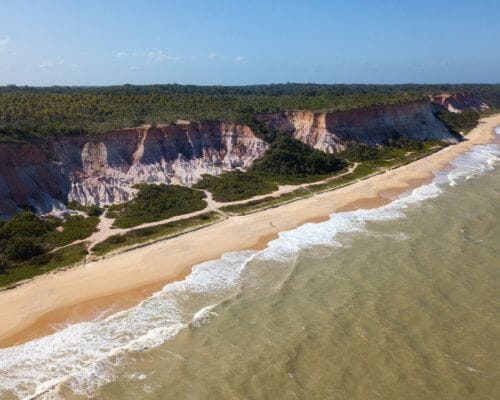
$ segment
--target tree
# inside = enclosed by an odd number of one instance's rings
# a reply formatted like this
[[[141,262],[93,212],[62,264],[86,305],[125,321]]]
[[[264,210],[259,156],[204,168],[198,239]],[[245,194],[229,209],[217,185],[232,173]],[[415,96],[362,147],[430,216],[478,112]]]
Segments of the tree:
[[[36,256],[42,254],[43,250],[29,239],[21,237],[22,238],[16,237],[11,239],[7,245],[6,244],[4,255],[10,260],[24,261]]]

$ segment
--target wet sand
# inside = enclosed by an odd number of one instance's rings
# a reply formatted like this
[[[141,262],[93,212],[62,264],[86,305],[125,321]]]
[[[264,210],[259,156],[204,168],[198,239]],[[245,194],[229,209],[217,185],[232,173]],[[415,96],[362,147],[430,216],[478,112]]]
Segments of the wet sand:
[[[183,278],[190,273],[192,266],[210,260],[220,258],[224,253],[248,249],[261,249],[281,231],[293,229],[305,223],[325,221],[332,212],[364,208],[379,207],[402,193],[432,180],[434,172],[446,167],[451,160],[470,149],[473,145],[487,143],[493,140],[492,130],[500,124],[500,114],[484,119],[467,137],[465,141],[407,165],[367,179],[342,188],[245,216],[232,217],[214,225],[183,235],[134,250],[108,257],[86,265],[38,277],[13,289],[0,292],[0,347],[8,347],[51,333],[67,324],[102,318],[114,312],[134,306],[168,283]]]

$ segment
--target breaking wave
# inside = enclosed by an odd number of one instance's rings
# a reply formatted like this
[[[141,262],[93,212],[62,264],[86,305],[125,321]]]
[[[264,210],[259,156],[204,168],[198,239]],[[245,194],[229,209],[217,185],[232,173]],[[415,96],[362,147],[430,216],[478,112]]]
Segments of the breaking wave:
[[[113,380],[113,367],[120,364],[127,352],[139,351],[162,344],[187,328],[196,329],[217,315],[215,310],[220,303],[236,294],[243,279],[243,273],[248,264],[254,259],[285,261],[295,258],[300,250],[317,245],[341,246],[337,236],[342,233],[365,231],[367,222],[403,218],[405,209],[426,200],[438,196],[446,187],[493,169],[500,159],[500,145],[479,145],[453,161],[452,170],[437,173],[432,183],[422,186],[402,195],[390,203],[377,209],[352,211],[333,214],[328,221],[320,223],[307,223],[293,230],[283,232],[262,251],[244,251],[225,254],[221,259],[207,262],[195,266],[191,274],[182,281],[171,283],[135,307],[115,314],[105,319],[71,325],[54,334],[31,341],[21,345],[0,350],[0,398],[29,398],[54,396],[54,388],[63,383],[78,394],[89,395],[100,386]]]

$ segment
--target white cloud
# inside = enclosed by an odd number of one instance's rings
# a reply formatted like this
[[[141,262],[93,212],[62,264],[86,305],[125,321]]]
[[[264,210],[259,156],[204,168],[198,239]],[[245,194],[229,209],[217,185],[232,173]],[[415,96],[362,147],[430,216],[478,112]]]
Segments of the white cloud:
[[[51,60],[47,60],[42,62],[39,66],[40,68],[44,68],[44,69],[48,68],[52,68],[57,66],[61,66],[65,64],[65,61],[62,59],[57,61]],[[72,63],[70,66],[73,65]]]
[[[161,50],[156,50],[158,51],[150,51],[144,54],[149,58],[158,61],[168,60],[169,61],[177,61],[181,59],[178,57],[172,56],[165,53]]]
[[[245,59],[243,56],[235,56],[237,57],[233,57],[235,58],[233,59],[235,63],[241,63],[246,60]]]
[[[136,70],[139,68],[135,65],[132,65],[132,67],[131,65],[129,69],[132,70]]]
[[[10,39],[5,37],[6,38],[0,38],[0,48],[3,47],[4,47],[10,44],[11,40]]]
[[[140,57],[156,61],[176,61],[180,60],[180,57],[173,56],[168,54],[161,50],[157,50],[155,51],[149,51],[140,53],[136,52],[119,51],[115,53],[115,57],[119,58],[132,57]]]
[[[217,54],[215,53],[211,53],[208,55],[208,59],[215,59],[217,56]]]
[[[0,52],[3,52],[4,50],[8,50],[9,45],[11,42],[11,40],[9,38],[5,37],[0,37]]]

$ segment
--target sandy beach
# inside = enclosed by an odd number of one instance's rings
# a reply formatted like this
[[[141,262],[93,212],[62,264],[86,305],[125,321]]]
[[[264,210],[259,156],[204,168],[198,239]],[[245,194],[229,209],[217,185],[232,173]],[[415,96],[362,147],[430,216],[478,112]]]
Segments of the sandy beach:
[[[334,212],[357,208],[376,207],[388,202],[396,195],[430,181],[434,172],[443,168],[458,155],[467,151],[474,145],[491,142],[493,129],[500,124],[500,114],[480,120],[480,124],[467,136],[467,140],[407,165],[333,191],[328,192],[249,215],[233,217],[216,224],[178,237],[112,256],[78,267],[38,277],[13,289],[0,292],[0,347],[7,347],[53,332],[66,324],[102,317],[118,310],[133,306],[169,282],[185,277],[194,265],[209,260],[220,258],[222,254],[238,250],[263,248],[282,231],[293,229],[305,223],[325,220]]]

